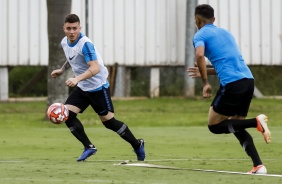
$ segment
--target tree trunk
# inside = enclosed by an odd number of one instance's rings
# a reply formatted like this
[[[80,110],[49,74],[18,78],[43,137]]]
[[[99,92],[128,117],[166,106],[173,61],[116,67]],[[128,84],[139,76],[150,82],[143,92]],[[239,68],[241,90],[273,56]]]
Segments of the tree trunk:
[[[55,69],[61,68],[66,60],[63,50],[61,46],[61,41],[65,35],[63,31],[64,20],[67,15],[70,14],[71,8],[71,0],[47,0],[48,18],[48,28],[49,50],[49,55],[48,76],[47,74],[48,80],[48,87],[47,108],[53,103],[58,102],[63,103],[66,99],[68,95],[68,88],[65,84],[67,77],[67,72],[55,79],[50,77],[51,72]]]

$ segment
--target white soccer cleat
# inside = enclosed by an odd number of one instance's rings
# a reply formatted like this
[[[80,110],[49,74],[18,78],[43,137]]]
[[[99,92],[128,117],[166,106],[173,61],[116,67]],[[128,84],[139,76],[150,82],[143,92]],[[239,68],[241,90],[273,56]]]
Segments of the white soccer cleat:
[[[263,165],[259,165],[255,167],[253,167],[251,171],[247,172],[249,174],[267,174],[267,170],[265,166]]]
[[[271,142],[271,133],[268,128],[267,124],[268,118],[266,115],[262,114],[261,114],[256,117],[257,123],[257,130],[263,134],[264,138],[264,139],[267,144]]]

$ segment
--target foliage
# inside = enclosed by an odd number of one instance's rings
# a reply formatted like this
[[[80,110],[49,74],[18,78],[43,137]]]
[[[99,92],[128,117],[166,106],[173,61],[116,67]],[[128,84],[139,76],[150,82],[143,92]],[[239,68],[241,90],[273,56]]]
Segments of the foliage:
[[[149,97],[150,95],[150,90],[149,92],[150,84],[150,68],[148,67],[132,67],[131,70],[131,96],[145,96]]]
[[[41,66],[19,66],[12,68],[9,72],[9,96],[12,97],[17,97],[22,95],[18,94],[19,90],[23,88],[26,83],[37,73],[41,71],[43,67]],[[28,96],[36,96],[38,97],[47,95],[47,76],[43,78],[42,78],[36,83],[33,85],[29,92]]]
[[[250,66],[251,71],[252,71],[255,78],[255,84],[257,88],[261,91],[263,95],[268,96],[281,96],[282,86],[282,77],[281,66]],[[178,66],[160,67],[160,96],[183,96],[184,81],[184,77],[187,73],[185,68]],[[136,67],[132,69],[131,92],[131,96],[149,96],[150,80],[150,67]],[[217,76],[209,76],[209,81],[212,86],[214,94],[219,87],[219,81]],[[202,92],[202,84],[201,79],[196,79],[195,92],[196,95],[200,96]]]
[[[255,84],[257,87],[262,93],[262,94],[267,96],[282,95],[281,91],[282,84],[281,86],[282,80],[282,74],[281,69],[282,71],[282,66],[270,66],[266,67],[262,66],[253,66],[249,68],[252,70],[252,71],[255,78]]]
[[[282,74],[280,66],[250,66],[251,69],[255,78],[255,83],[257,87],[264,95],[268,96],[272,96],[281,95],[282,87]],[[186,75],[184,67],[173,66],[175,67],[160,67],[160,96],[182,96],[184,84],[184,75]],[[150,96],[149,92],[150,84],[150,67],[131,67],[131,96]],[[20,66],[15,68],[9,72],[9,87],[10,97],[22,96],[18,94],[18,90],[22,88],[25,84],[36,72],[40,71],[41,67],[24,67]],[[47,73],[45,78],[43,78],[34,85],[31,90],[28,96],[47,96]],[[219,79],[215,76],[209,76],[210,84],[211,82],[213,88],[213,92],[215,92],[219,85]],[[202,88],[201,79],[196,79],[195,94],[199,96],[201,95]]]

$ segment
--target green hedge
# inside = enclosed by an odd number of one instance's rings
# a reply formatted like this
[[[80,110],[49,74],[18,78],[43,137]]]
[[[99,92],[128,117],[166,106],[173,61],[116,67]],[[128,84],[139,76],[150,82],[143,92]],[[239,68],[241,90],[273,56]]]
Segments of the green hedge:
[[[44,68],[40,66],[20,66],[12,68],[9,72],[9,96],[12,97],[33,96],[38,97],[47,95],[47,72],[45,77],[40,78],[31,88],[27,94],[19,94],[19,90],[23,88],[26,83],[37,73],[41,71]],[[282,71],[282,66],[250,66],[251,69],[255,78],[255,83],[257,87],[262,93],[262,94],[267,96],[271,95],[282,95]],[[160,96],[182,96],[183,92],[184,82],[184,75],[187,75],[185,67],[176,67],[169,66],[171,67],[160,67]],[[149,96],[150,80],[150,67],[131,67],[131,96]],[[214,92],[218,88],[219,82],[217,76],[210,76],[210,81],[213,87]],[[196,79],[196,95],[201,95],[202,87],[200,79]]]

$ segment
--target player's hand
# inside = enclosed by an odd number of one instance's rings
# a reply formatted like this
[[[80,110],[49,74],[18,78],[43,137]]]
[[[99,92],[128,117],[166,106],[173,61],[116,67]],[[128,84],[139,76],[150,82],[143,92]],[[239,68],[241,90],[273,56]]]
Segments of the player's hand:
[[[209,83],[205,83],[207,84],[204,84],[203,89],[203,98],[208,98],[212,96],[211,89],[211,85]]]
[[[63,70],[61,69],[57,69],[55,70],[51,73],[51,77],[54,78],[55,78],[63,74]]]
[[[72,87],[76,86],[78,82],[79,82],[77,78],[70,78],[65,82],[67,86]]]
[[[189,67],[187,70],[189,76],[193,78],[197,78],[201,77],[201,75],[199,71],[199,68],[197,67]]]

